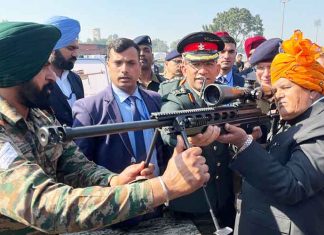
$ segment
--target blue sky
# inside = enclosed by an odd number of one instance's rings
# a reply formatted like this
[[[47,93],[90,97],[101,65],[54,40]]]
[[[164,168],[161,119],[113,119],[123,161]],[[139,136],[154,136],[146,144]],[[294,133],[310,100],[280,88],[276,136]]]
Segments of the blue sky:
[[[283,5],[280,0],[228,0],[224,1],[214,0],[100,0],[60,0],[50,1],[32,0],[26,1],[16,0],[2,1],[0,11],[0,20],[5,19],[11,21],[24,21],[43,22],[48,18],[55,15],[62,15],[71,17],[80,20],[82,31],[80,35],[81,40],[85,40],[92,37],[92,29],[97,27],[101,29],[101,33],[102,37],[106,37],[110,34],[117,34],[122,37],[134,38],[139,35],[146,34],[150,35],[152,39],[157,38],[161,39],[169,43],[181,38],[189,33],[202,30],[202,25],[211,23],[218,12],[225,11],[232,7],[248,8],[253,15],[259,14],[263,22],[265,30],[264,34],[267,38],[276,37],[280,37],[282,17],[282,9]],[[316,30],[314,25],[314,21],[320,19],[323,24],[319,27],[318,36],[318,44],[324,46],[324,0],[290,0],[286,5],[285,15],[284,38],[290,37],[294,29],[301,29],[306,37],[310,38],[315,41]]]

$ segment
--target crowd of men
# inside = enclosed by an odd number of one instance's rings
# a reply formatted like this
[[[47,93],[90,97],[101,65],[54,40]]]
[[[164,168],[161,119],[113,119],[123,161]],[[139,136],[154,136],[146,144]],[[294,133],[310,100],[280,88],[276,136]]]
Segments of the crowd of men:
[[[62,16],[56,16],[41,24],[26,22],[0,22],[0,221],[0,233],[9,234],[65,233],[107,228],[130,231],[144,221],[156,218],[168,217],[175,221],[182,220],[191,221],[201,234],[214,234],[215,223],[210,213],[211,209],[221,228],[232,227],[235,235],[267,234],[317,235],[324,233],[324,111],[324,68],[318,61],[324,53],[324,49],[304,37],[301,31],[296,30],[290,39],[284,40],[278,38],[266,39],[262,36],[251,37],[245,41],[245,51],[249,62],[244,65],[241,54],[237,62],[236,40],[226,32],[193,32],[183,37],[177,45],[177,49],[166,55],[164,76],[153,71],[152,41],[148,35],[139,36],[134,39],[118,38],[109,44],[107,50],[107,67],[111,84],[96,95],[85,97],[81,79],[72,70],[78,55],[78,35],[81,29],[77,20]],[[255,86],[271,92],[272,96],[257,105],[266,114],[274,104],[280,116],[275,132],[270,130],[274,126],[272,121],[247,133],[246,129],[227,123],[223,128],[209,125],[203,132],[184,140],[179,136],[162,133],[158,135],[149,165],[145,163],[155,129],[148,129],[95,137],[90,137],[43,146],[38,139],[38,129],[44,126],[63,125],[78,127],[148,120],[153,112],[167,112],[208,107],[202,96],[203,88],[214,83],[231,87],[243,87],[246,80],[255,80]],[[193,147],[186,148],[186,141]]]

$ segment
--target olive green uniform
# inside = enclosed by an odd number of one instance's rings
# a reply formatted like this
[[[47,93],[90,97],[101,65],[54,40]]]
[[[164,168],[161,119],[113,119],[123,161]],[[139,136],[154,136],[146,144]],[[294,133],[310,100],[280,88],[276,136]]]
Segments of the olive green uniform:
[[[206,159],[208,165],[211,178],[207,184],[206,189],[213,208],[220,221],[227,225],[232,225],[235,216],[234,203],[232,173],[228,166],[230,158],[229,155],[229,149],[227,145],[219,143],[215,141],[208,146],[202,148],[203,152],[202,154]],[[161,112],[167,112],[179,110],[207,107],[205,103],[183,78],[174,78],[174,79],[163,82],[160,86],[159,92],[162,98],[162,105]],[[170,202],[170,208],[172,211],[196,214],[208,213],[209,209],[205,199],[203,190],[200,189],[193,193]],[[163,141],[174,147],[176,143],[176,137],[162,134]],[[221,218],[222,214],[228,218]]]
[[[164,77],[158,74],[156,74],[152,72],[152,79],[148,85],[147,86],[147,87],[139,81],[139,85],[145,89],[151,90],[157,92],[158,92],[160,84],[167,79],[164,78]]]

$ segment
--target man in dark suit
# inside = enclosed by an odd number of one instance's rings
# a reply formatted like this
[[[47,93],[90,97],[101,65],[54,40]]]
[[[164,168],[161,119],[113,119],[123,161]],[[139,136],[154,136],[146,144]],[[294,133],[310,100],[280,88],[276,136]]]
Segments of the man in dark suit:
[[[141,72],[141,68],[139,59],[140,51],[139,47],[131,40],[126,38],[120,38],[115,40],[108,46],[107,53],[107,65],[111,81],[107,88],[95,96],[86,97],[75,102],[73,109],[73,116],[74,118],[73,127],[137,121],[142,120],[147,120],[152,112],[160,112],[161,99],[158,93],[140,88],[137,82]],[[113,172],[120,173],[127,167],[135,163],[144,164],[154,133],[153,129],[142,130],[103,136],[94,138],[84,138],[75,141],[82,151],[89,159]],[[165,168],[168,159],[163,159],[163,147],[162,140],[159,136],[152,155],[151,162],[155,166],[154,171],[155,176],[161,175]],[[138,224],[141,220],[159,216],[161,213],[160,207],[153,213],[132,219],[117,225],[118,228],[128,228]]]
[[[324,145],[324,68],[315,61],[322,49],[309,40],[303,38],[302,33],[297,30],[291,38],[282,43],[282,49],[284,53],[279,53],[271,63],[271,84],[276,90],[275,99],[282,122],[282,126],[265,149],[256,142],[240,128],[230,125],[225,126],[226,134],[221,135],[217,140],[226,143],[230,143],[238,147],[238,152],[232,159],[230,167],[241,174],[244,179],[242,193],[239,198],[236,220],[235,234],[244,235],[254,234],[271,235],[283,234],[294,235],[323,235],[324,227],[324,157],[323,153]]]
[[[84,97],[84,91],[81,79],[77,74],[71,71],[77,58],[78,44],[78,37],[80,30],[80,24],[76,20],[61,16],[56,16],[49,19],[46,23],[54,26],[60,29],[62,36],[55,46],[50,58],[51,67],[57,77],[54,87],[50,96],[50,103],[56,117],[61,124],[65,124],[71,127],[73,123],[72,114],[72,107],[75,101]]]
[[[236,45],[236,41],[226,32],[215,32],[216,35],[220,37],[223,41],[225,45],[224,49],[221,51],[218,59],[218,63],[220,66],[220,72],[216,79],[217,81],[227,85],[230,86],[238,86],[243,87],[244,85],[244,78],[239,75],[235,73],[233,68],[235,61],[237,53]]]
[[[107,64],[110,77],[112,83],[103,91],[96,95],[79,100],[75,104],[73,108],[74,127],[81,126],[125,122],[130,122],[134,120],[132,113],[132,107],[129,99],[135,96],[135,103],[140,114],[140,120],[148,119],[151,113],[160,111],[161,99],[158,93],[140,88],[137,84],[141,71],[141,66],[139,60],[139,48],[131,39],[121,38],[112,42],[108,47],[108,59]],[[146,129],[139,136],[137,132],[123,133],[94,138],[81,139],[76,141],[83,153],[90,159],[114,172],[118,173],[131,164],[145,160],[145,156],[138,156],[138,149],[143,148],[139,144],[145,144],[144,148],[147,154],[153,134],[153,129]],[[151,162],[155,164],[155,174],[158,175],[163,171],[165,159],[162,158],[161,140],[159,140],[154,151]]]

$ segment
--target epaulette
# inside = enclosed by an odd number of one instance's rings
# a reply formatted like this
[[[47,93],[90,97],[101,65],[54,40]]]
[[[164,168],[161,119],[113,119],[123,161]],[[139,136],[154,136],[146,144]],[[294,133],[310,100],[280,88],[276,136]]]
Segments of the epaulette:
[[[174,77],[174,78],[167,80],[164,81],[160,84],[165,84],[172,83],[176,81],[178,81],[184,78],[182,77]]]
[[[185,88],[184,86],[179,86],[178,89],[176,89],[170,92],[172,94],[176,95],[176,96],[190,93],[190,90]]]
[[[168,80],[160,84],[160,90],[162,90],[167,93],[163,94],[162,93],[162,97],[164,95],[170,94],[172,91],[177,90],[179,89],[180,85],[179,85],[182,80],[185,80],[185,78],[181,77],[175,77],[175,78]]]

